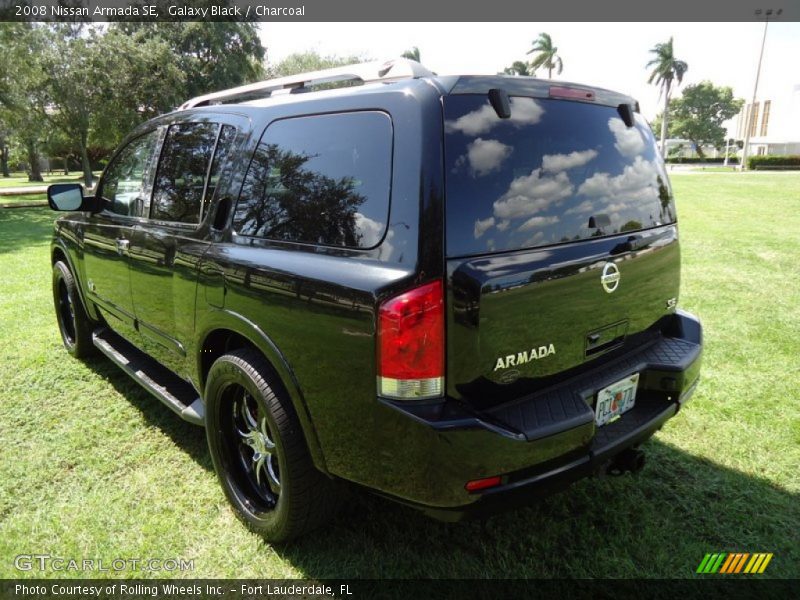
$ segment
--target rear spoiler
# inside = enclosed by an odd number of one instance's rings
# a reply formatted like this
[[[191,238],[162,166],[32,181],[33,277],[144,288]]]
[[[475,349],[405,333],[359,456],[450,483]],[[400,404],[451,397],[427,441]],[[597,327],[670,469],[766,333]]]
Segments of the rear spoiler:
[[[574,83],[549,80],[543,80],[530,77],[510,76],[476,76],[444,77],[439,78],[440,84],[450,84],[448,93],[453,95],[468,94],[489,94],[490,89],[502,89],[510,96],[524,96],[538,98],[552,98],[551,88],[555,87],[583,92],[586,101],[616,108],[622,104],[630,105],[635,112],[639,112],[639,103],[630,96],[609,90]],[[577,96],[573,100],[581,101]]]

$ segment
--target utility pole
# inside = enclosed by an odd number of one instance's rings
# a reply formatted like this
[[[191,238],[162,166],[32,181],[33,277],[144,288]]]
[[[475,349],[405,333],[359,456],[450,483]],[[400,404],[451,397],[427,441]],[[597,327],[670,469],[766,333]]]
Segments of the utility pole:
[[[749,148],[750,132],[751,128],[757,127],[757,123],[753,123],[754,115],[754,109],[756,101],[764,50],[769,18],[773,13],[773,9],[767,9],[764,11],[765,19],[765,23],[755,81],[752,100],[749,110],[745,106],[745,132],[744,143],[741,161],[739,167],[741,171],[746,170],[747,160]],[[754,14],[760,15],[763,10],[757,9]],[[782,9],[778,9],[777,15],[782,14]]]

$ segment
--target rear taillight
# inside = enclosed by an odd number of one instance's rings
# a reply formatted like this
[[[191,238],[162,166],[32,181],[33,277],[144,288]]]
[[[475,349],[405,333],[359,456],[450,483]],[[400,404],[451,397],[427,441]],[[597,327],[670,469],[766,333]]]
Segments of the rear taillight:
[[[404,399],[421,399],[442,396],[444,387],[444,303],[442,281],[434,281],[383,302],[379,309],[377,355],[378,394],[385,397]]]

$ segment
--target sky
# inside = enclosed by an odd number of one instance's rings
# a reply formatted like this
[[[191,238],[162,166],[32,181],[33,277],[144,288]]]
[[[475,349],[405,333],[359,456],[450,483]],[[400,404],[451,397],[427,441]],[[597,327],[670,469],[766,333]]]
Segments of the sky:
[[[423,65],[440,74],[494,74],[515,61],[529,59],[525,54],[540,32],[550,33],[564,64],[563,73],[555,79],[603,87],[628,94],[639,100],[643,115],[651,121],[661,107],[658,88],[647,84],[648,73],[644,67],[651,57],[648,51],[657,43],[666,41],[673,35],[675,55],[690,65],[682,85],[708,80],[717,85],[731,86],[736,96],[751,101],[764,23],[746,23],[262,23],[261,36],[272,64],[292,53],[314,50],[323,55],[358,56],[378,60],[396,57],[413,46],[419,47]],[[800,23],[769,23],[758,98],[783,94],[800,82]],[[538,76],[546,77],[546,71],[539,71]]]

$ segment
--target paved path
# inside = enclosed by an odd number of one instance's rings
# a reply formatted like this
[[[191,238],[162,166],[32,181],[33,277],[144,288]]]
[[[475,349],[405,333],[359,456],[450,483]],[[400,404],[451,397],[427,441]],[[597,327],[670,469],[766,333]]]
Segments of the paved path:
[[[0,196],[10,196],[28,194],[45,193],[47,189],[48,185],[36,185],[34,186],[4,187],[0,187]]]

